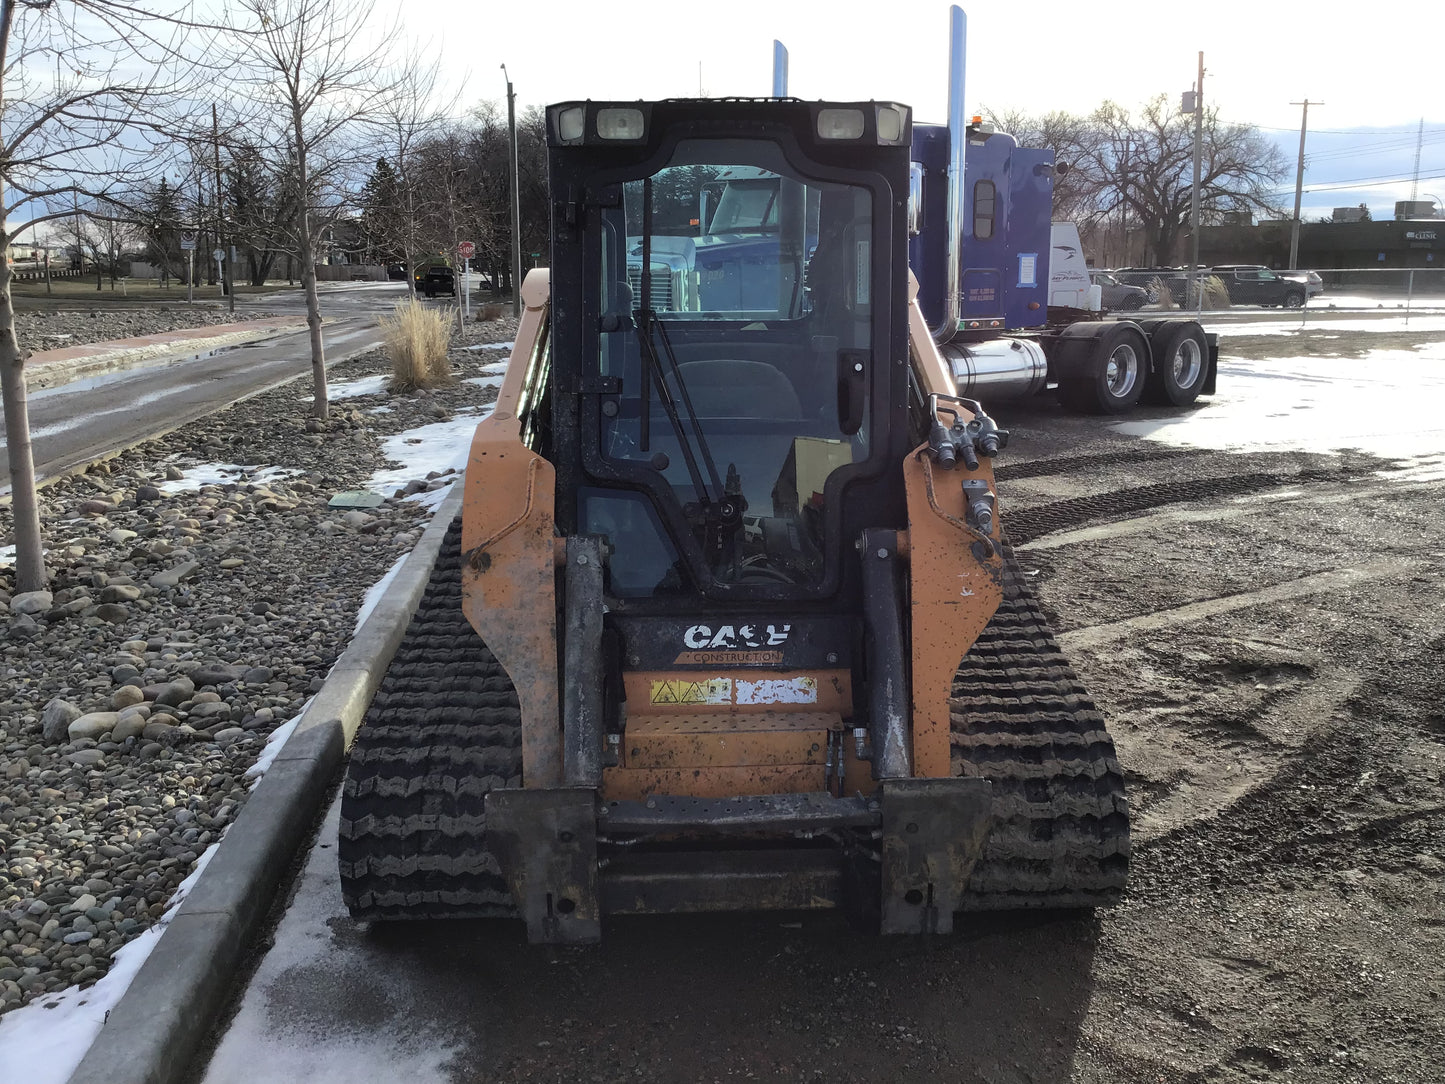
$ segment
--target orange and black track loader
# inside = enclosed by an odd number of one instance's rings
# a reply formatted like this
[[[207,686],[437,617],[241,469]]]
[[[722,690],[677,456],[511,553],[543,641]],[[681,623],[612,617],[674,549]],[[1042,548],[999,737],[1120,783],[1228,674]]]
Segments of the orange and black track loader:
[[[527,276],[524,315],[494,412],[478,426],[466,477],[464,510],[354,747],[343,798],[340,858],[345,901],[358,919],[519,915],[533,941],[595,942],[608,914],[839,907],[882,932],[949,932],[958,911],[1111,904],[1123,887],[1128,851],[1128,812],[1110,738],[1018,575],[1002,533],[990,460],[1008,441],[978,403],[960,398],[922,318],[906,259],[910,112],[892,103],[808,103],[778,99],[561,104],[548,110],[552,266]]]

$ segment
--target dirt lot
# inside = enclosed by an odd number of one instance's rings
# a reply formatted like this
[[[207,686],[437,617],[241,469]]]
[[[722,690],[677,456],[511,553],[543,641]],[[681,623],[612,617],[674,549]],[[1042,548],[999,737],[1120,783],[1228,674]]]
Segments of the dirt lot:
[[[1188,416],[1142,413],[1183,437],[1232,425],[1277,450],[1215,451],[1129,436],[1099,421],[1067,417],[1049,404],[995,411],[1014,432],[999,489],[1020,562],[1061,630],[1063,644],[1110,722],[1131,789],[1135,847],[1129,891],[1119,908],[1097,914],[979,916],[950,938],[911,941],[858,935],[833,914],[615,920],[598,949],[528,948],[517,924],[470,923],[362,930],[340,910],[326,829],[295,901],[314,915],[299,956],[263,997],[259,1028],[220,1051],[206,1081],[283,1080],[326,1067],[337,1079],[389,1060],[386,1078],[420,1081],[704,1081],[728,1079],[1069,1084],[1280,1081],[1435,1084],[1445,1060],[1445,712],[1445,484],[1437,420],[1417,432],[1409,460],[1291,450],[1276,431],[1303,409],[1325,449],[1358,399],[1320,376],[1307,397],[1275,362],[1309,353],[1311,343],[1264,335],[1229,338],[1220,397]],[[1442,333],[1395,339],[1341,332],[1327,351],[1358,358],[1383,345],[1417,348],[1426,386],[1403,368],[1373,367],[1368,375],[1381,402],[1444,401]],[[1401,438],[1399,420],[1380,410],[1348,428]],[[1279,401],[1257,422],[1263,386]]]

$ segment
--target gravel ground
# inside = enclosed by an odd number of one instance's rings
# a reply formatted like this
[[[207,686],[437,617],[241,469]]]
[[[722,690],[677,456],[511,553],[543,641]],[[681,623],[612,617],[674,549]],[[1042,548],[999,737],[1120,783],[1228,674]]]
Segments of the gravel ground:
[[[515,331],[510,319],[472,327],[450,350],[458,382],[443,389],[405,395],[372,394],[336,400],[329,425],[308,422],[309,390],[304,380],[249,399],[179,432],[138,447],[42,490],[42,515],[52,575],[51,591],[16,596],[10,568],[0,569],[0,697],[0,1011],[106,973],[113,952],[153,923],[195,861],[234,816],[249,790],[246,775],[271,732],[296,715],[348,642],[364,592],[415,542],[428,515],[424,506],[400,495],[446,486],[452,477],[398,479],[381,506],[361,511],[329,508],[332,494],[362,487],[388,461],[386,437],[469,413],[495,398],[495,386],[473,381],[505,352],[465,350],[468,343],[507,341]],[[182,489],[185,474],[207,463],[285,468],[285,475],[240,471],[221,483]],[[333,370],[332,386],[388,371],[379,350]],[[165,327],[166,313],[146,317],[131,333]],[[0,539],[11,540],[8,509],[0,509]]]
[[[221,307],[179,305],[174,307],[130,308],[107,311],[20,311],[15,317],[17,339],[22,349],[33,353],[53,349],[199,327],[243,322],[280,315],[271,311],[249,308],[232,313]]]

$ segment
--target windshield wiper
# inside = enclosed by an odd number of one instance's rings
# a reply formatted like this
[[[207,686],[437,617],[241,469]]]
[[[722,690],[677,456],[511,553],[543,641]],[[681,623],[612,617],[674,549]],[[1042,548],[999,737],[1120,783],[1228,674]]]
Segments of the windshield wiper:
[[[635,313],[635,322],[642,359],[648,370],[648,376],[643,378],[640,396],[641,422],[641,451],[648,452],[650,443],[650,383],[656,381],[660,401],[676,436],[691,479],[705,510],[724,501],[724,488],[689,394],[665,328],[652,307],[651,272],[652,181],[648,177],[643,184],[643,212],[641,302]],[[680,400],[688,415],[689,424],[717,499],[712,498],[678,410],[678,399],[674,398],[666,378],[667,374],[657,351],[653,333],[654,325],[667,360],[667,366],[677,386]],[[735,518],[740,521],[740,510]]]

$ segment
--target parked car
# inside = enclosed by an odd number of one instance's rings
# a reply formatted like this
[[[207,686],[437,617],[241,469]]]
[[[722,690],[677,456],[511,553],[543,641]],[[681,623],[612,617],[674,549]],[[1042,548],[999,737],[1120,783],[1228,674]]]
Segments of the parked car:
[[[389,281],[405,281],[406,275],[406,269],[401,263],[395,263],[386,266],[386,276]]]
[[[1210,269],[1210,273],[1219,277],[1224,282],[1232,304],[1257,305],[1266,307],[1279,306],[1294,308],[1303,307],[1309,296],[1309,283],[1305,272],[1276,271],[1261,265],[1219,265]]]
[[[1126,311],[1137,310],[1150,301],[1147,290],[1143,287],[1122,282],[1112,273],[1107,271],[1090,271],[1091,283],[1101,287],[1101,301],[1104,309]]]
[[[1309,297],[1314,297],[1324,292],[1324,289],[1322,277],[1315,271],[1305,271],[1307,282],[1307,292]]]

